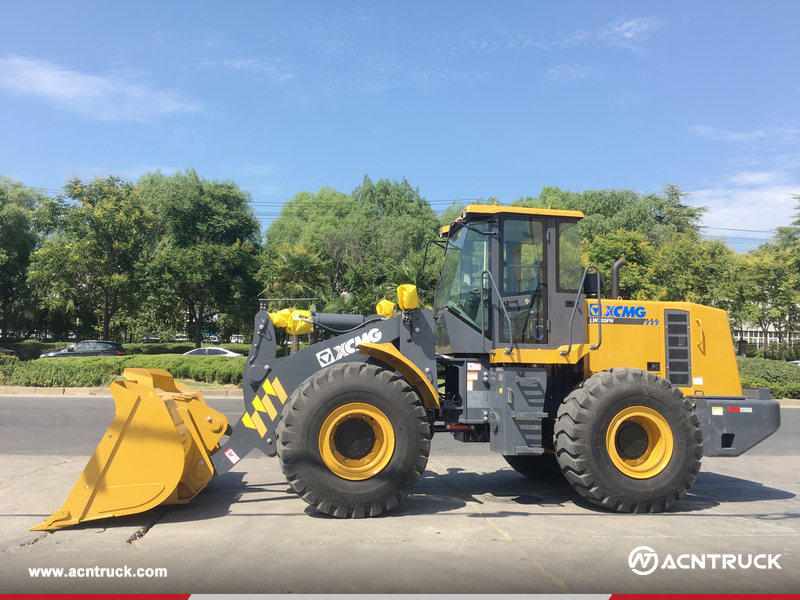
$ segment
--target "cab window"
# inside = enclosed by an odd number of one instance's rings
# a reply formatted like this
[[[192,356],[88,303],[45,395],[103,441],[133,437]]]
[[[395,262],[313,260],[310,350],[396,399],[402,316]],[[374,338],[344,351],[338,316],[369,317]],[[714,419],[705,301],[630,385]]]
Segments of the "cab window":
[[[576,221],[559,221],[558,226],[558,245],[557,249],[558,265],[558,276],[557,287],[559,292],[570,292],[577,293],[582,275],[579,227]]]
[[[501,220],[501,271],[502,277],[501,294],[504,298],[503,305],[511,321],[512,332],[510,336],[508,320],[502,315],[500,327],[500,343],[510,342],[521,344],[547,344],[547,265],[545,240],[546,222],[545,218],[507,217]]]

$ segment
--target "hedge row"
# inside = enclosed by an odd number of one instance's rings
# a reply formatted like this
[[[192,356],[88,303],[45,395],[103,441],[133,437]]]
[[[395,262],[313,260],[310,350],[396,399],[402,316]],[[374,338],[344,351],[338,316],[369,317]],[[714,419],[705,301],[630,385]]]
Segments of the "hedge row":
[[[759,358],[749,358],[737,357],[738,366],[743,387],[764,387],[769,388],[773,398],[800,398],[800,367],[784,361]]]
[[[180,355],[131,355],[120,357],[81,357],[57,358],[29,361],[20,361],[14,357],[0,357],[0,384],[11,386],[54,387],[106,387],[121,374],[125,368],[158,368],[168,370],[176,379],[188,379],[209,383],[241,385],[245,357],[188,357]]]
[[[23,361],[38,359],[41,354],[66,348],[71,344],[64,342],[42,342],[38,340],[26,340],[18,343],[2,343],[4,347],[14,351],[19,359]],[[122,344],[127,354],[134,355],[143,354],[148,355],[171,354],[181,354],[195,348],[194,342],[176,342],[174,343],[140,343]],[[231,351],[246,355],[250,348],[249,344],[218,344],[204,343],[203,346],[213,346],[225,348]]]
[[[176,378],[211,383],[241,385],[245,357],[189,357],[173,354],[132,354],[121,357],[58,358],[28,361],[21,361],[16,357],[0,357],[0,385],[48,387],[90,387],[105,386],[122,374],[123,368],[159,368],[167,370]],[[800,367],[781,361],[758,358],[736,357],[743,387],[769,387],[773,398],[800,398]]]

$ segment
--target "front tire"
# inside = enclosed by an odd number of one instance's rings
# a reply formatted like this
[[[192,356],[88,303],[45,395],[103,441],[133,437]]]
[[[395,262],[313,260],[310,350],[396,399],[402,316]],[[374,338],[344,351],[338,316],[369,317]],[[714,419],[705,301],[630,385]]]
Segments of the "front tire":
[[[375,516],[391,509],[411,492],[424,472],[430,449],[430,429],[426,411],[417,395],[402,378],[393,372],[366,363],[349,363],[324,369],[306,380],[292,395],[281,417],[277,432],[280,463],[290,485],[306,502],[321,512],[338,517],[356,517]]]
[[[661,512],[682,498],[693,484],[700,467],[703,449],[699,420],[690,401],[666,380],[648,372],[629,368],[618,368],[592,375],[570,394],[559,408],[555,429],[556,458],[564,475],[576,491],[590,502],[618,512]]]

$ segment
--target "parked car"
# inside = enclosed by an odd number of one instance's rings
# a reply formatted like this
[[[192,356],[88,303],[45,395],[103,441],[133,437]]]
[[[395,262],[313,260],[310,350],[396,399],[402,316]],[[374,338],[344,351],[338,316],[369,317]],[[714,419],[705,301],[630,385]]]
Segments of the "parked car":
[[[16,353],[14,351],[3,347],[0,347],[0,355],[7,356],[12,356]]]
[[[125,351],[121,345],[115,342],[96,340],[85,340],[72,345],[62,350],[45,353],[40,355],[40,358],[78,356],[115,356],[126,355]]]
[[[231,336],[230,341],[232,343],[244,343],[244,339],[242,334],[235,334]]]
[[[236,353],[220,347],[204,347],[198,348],[182,353],[186,356],[223,356],[234,357],[243,356],[242,354]]]

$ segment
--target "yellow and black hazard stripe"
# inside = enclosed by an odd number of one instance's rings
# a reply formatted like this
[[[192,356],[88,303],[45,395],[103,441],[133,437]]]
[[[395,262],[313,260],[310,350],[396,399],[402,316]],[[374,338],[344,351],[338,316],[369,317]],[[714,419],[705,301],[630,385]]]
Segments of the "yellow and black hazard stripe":
[[[278,418],[279,412],[274,402],[278,399],[281,407],[286,401],[288,397],[283,387],[277,377],[271,382],[266,378],[253,401],[252,405],[254,409],[252,412],[246,412],[242,418],[242,422],[246,427],[257,430],[262,439],[267,431],[267,427],[265,423],[265,417],[268,423],[272,423]]]

